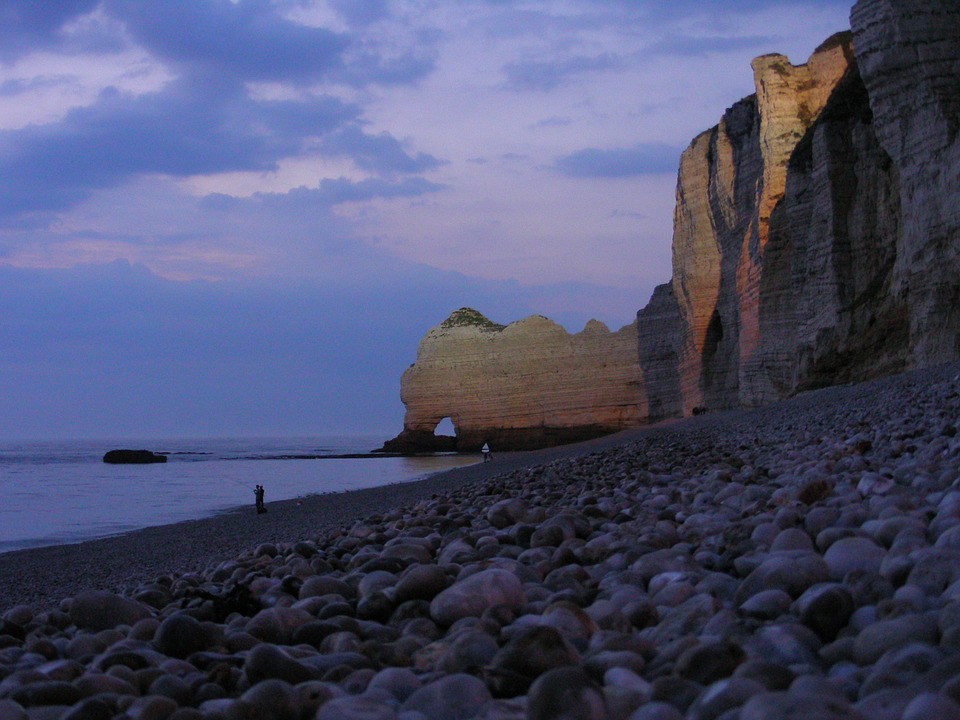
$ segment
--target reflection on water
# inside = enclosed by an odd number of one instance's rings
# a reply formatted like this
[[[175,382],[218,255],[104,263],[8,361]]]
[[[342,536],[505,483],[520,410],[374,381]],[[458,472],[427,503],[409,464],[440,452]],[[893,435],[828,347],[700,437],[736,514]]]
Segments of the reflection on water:
[[[308,438],[275,440],[234,439],[197,441],[120,441],[0,444],[0,552],[26,547],[73,542],[119,533],[142,527],[198,518],[254,502],[253,487],[259,483],[266,488],[266,503],[314,494],[360,489],[410,481],[440,471],[477,462],[477,456],[381,457],[376,458],[291,460],[259,459],[265,456],[357,453],[379,446],[382,441],[372,438]],[[168,463],[148,465],[108,465],[101,462],[104,451],[120,447],[147,448],[170,453]]]

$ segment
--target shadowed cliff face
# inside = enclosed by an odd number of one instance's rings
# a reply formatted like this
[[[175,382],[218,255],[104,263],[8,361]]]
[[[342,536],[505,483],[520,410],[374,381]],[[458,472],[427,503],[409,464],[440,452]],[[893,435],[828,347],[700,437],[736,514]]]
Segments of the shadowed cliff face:
[[[905,368],[908,358],[909,341],[904,304],[891,289],[893,265],[896,259],[900,209],[897,170],[875,136],[867,94],[856,66],[850,67],[817,122],[800,143],[790,160],[784,197],[772,213],[759,296],[760,343],[744,368],[739,398],[744,405],[758,405],[777,400],[797,390],[867,378]]]
[[[874,130],[883,150],[890,156],[898,172],[901,218],[891,290],[905,301],[909,320],[911,364],[922,365],[954,359],[960,351],[960,284],[957,277],[960,252],[960,142],[957,137],[960,126],[960,5],[954,0],[862,0],[853,7],[851,20],[858,51],[856,55],[874,117]]]

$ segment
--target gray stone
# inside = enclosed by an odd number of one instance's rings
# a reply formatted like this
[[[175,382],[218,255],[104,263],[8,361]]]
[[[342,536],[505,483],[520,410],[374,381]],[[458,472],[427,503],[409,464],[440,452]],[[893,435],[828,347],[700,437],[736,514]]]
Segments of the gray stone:
[[[526,510],[526,503],[520,498],[510,498],[494,503],[487,512],[487,521],[496,528],[501,529],[514,525],[523,521]]]
[[[400,702],[405,701],[414,692],[423,685],[417,675],[407,668],[390,667],[379,671],[370,681],[367,690],[382,689],[386,691]]]
[[[294,633],[298,628],[316,619],[305,610],[288,607],[276,606],[261,611],[248,621],[245,628],[247,633],[263,642],[277,644],[290,644]]]
[[[836,541],[827,549],[823,556],[829,570],[830,576],[833,580],[840,581],[850,572],[855,570],[878,573],[882,562],[886,555],[886,550],[868,538],[862,537],[848,537]]]
[[[792,596],[780,589],[768,589],[757,593],[745,600],[739,607],[739,612],[746,616],[764,620],[773,620],[789,611],[792,601]]]
[[[579,653],[555,628],[535,626],[518,634],[500,649],[490,664],[490,672],[493,684],[498,688],[498,695],[510,697],[525,694],[531,683],[542,674],[552,669],[578,664],[580,660]]]
[[[818,584],[808,589],[797,599],[795,607],[800,620],[824,640],[832,640],[842,628],[846,626],[854,609],[853,599],[849,591],[841,584]]]
[[[729,710],[741,707],[750,697],[766,691],[764,686],[757,682],[746,678],[730,678],[715,682],[705,689],[690,708],[687,715],[690,720],[714,720]]]
[[[126,715],[133,720],[167,720],[178,708],[178,703],[170,698],[154,695],[136,698],[126,709]]]
[[[485,684],[475,676],[464,674],[452,674],[425,685],[414,692],[401,706],[400,711],[419,711],[432,720],[464,720],[474,717],[482,706],[492,698]]]
[[[882,620],[866,627],[858,634],[854,646],[854,659],[858,664],[867,665],[875,663],[889,650],[907,645],[912,642],[917,641],[935,645],[938,640],[938,632],[935,618],[921,615],[908,615],[887,620]]]
[[[960,706],[951,698],[939,693],[927,692],[914,697],[904,710],[900,720],[960,720]]]
[[[739,720],[874,720],[874,718],[861,714],[845,701],[834,697],[812,697],[805,695],[796,695],[786,692],[769,692],[755,695],[746,701],[740,711]]]
[[[903,688],[897,688],[876,692],[854,703],[854,708],[865,717],[871,720],[901,720],[903,712],[913,697],[913,692]]]
[[[684,720],[684,715],[679,710],[669,703],[664,702],[654,701],[645,704],[630,714],[627,720]]]
[[[565,667],[551,670],[540,676],[531,686],[529,691],[527,715],[530,720],[554,720],[558,718],[565,718],[569,720],[606,720],[607,716],[604,697],[600,689],[580,667]]]
[[[267,643],[260,643],[247,656],[243,667],[244,673],[251,684],[270,679],[277,679],[282,680],[292,685],[313,680],[319,680],[321,676],[317,670],[310,666],[300,662],[290,656],[277,646]]]
[[[194,618],[184,613],[176,613],[164,619],[157,630],[154,639],[154,645],[158,651],[171,657],[183,659],[193,653],[206,649],[206,639],[204,630],[200,622]]]
[[[708,685],[733,674],[739,664],[743,662],[746,655],[740,646],[730,641],[711,642],[694,645],[681,653],[674,666],[674,674],[682,678],[696,682],[702,685]]]
[[[795,674],[786,666],[761,659],[748,659],[734,670],[734,677],[741,677],[757,681],[768,690],[775,691],[788,689],[795,678]]]
[[[436,565],[414,565],[410,567],[402,574],[394,587],[393,600],[398,605],[409,600],[431,600],[451,585],[451,579],[444,570]]]
[[[237,704],[228,714],[235,717],[254,717],[265,720],[292,720],[301,716],[301,697],[294,687],[288,683],[277,679],[269,679],[258,683],[246,690],[241,696]],[[238,712],[242,707],[245,712]]]
[[[153,616],[151,608],[134,600],[103,591],[87,591],[79,594],[73,598],[70,607],[70,620],[78,627],[89,630],[96,631],[111,629],[119,625],[134,625],[139,621]]]
[[[437,661],[437,669],[449,674],[461,672],[476,671],[485,666],[490,662],[499,650],[497,643],[490,635],[479,630],[468,630],[457,634],[447,646],[445,651]]]
[[[397,720],[397,713],[390,705],[362,697],[342,697],[331,700],[320,707],[315,716],[314,720]]]
[[[489,608],[501,605],[513,610],[518,610],[524,603],[525,599],[520,581],[508,571],[499,569],[482,570],[462,580],[438,594],[430,604],[431,617],[441,626],[449,626],[463,617],[479,617]]]
[[[347,599],[351,599],[355,597],[355,591],[350,585],[341,579],[326,575],[315,575],[306,579],[300,587],[299,596],[300,599],[331,594],[337,594]]]
[[[808,534],[798,528],[788,528],[778,533],[770,547],[770,552],[787,551],[801,551],[810,552],[814,550],[813,542]]]

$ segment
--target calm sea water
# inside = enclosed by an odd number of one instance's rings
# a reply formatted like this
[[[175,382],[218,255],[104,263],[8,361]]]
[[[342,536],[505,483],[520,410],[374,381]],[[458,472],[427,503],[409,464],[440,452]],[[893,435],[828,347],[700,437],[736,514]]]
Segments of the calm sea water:
[[[308,437],[279,439],[131,440],[32,442],[0,442],[0,552],[44,545],[72,543],[152,526],[211,516],[225,510],[254,503],[254,485],[264,485],[267,503],[314,494],[343,491],[410,481],[453,467],[478,461],[476,457],[449,455],[415,458],[283,459],[283,456],[366,453],[382,444],[383,437]],[[147,449],[168,453],[168,463],[145,465],[109,465],[102,462],[104,452],[117,448]]]

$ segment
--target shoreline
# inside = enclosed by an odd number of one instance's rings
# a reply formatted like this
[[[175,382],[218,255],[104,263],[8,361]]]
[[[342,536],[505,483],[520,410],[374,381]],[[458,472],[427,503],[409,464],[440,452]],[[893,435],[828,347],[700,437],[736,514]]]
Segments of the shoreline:
[[[434,473],[422,479],[354,490],[306,495],[301,498],[267,502],[268,512],[257,516],[252,506],[237,506],[211,516],[137,529],[110,536],[78,542],[12,550],[0,554],[0,613],[20,604],[43,608],[54,607],[63,599],[92,588],[122,592],[159,576],[199,572],[212,563],[228,560],[263,543],[289,543],[304,539],[313,539],[370,515],[430,497],[437,492],[452,492],[466,484],[483,481],[497,475],[626,443],[626,438],[658,426],[647,426],[588,441],[539,450],[499,453],[489,463],[480,462]]]
[[[731,425],[754,424],[759,433],[777,414],[801,415],[801,420],[814,420],[821,407],[834,412],[853,400],[868,403],[882,387],[912,386],[916,377],[923,383],[947,380],[960,372],[960,362],[857,383],[835,386],[809,391],[762,408],[721,411],[695,417],[670,420],[578,443],[537,450],[495,453],[492,460],[441,471],[420,480],[336,493],[327,493],[268,503],[269,513],[257,516],[252,507],[240,506],[211,517],[149,527],[113,536],[76,543],[15,550],[0,554],[0,613],[19,604],[48,609],[86,589],[107,590],[123,594],[156,577],[200,572],[213,564],[228,561],[265,543],[291,544],[300,540],[319,541],[335,530],[345,529],[373,514],[382,513],[505,475],[666,436],[682,447],[686,433],[727,434]]]
[[[0,673],[10,717],[166,717],[189,720],[259,717],[335,719],[365,717],[483,718],[494,720],[554,717],[561,701],[574,717],[613,718],[877,718],[960,717],[960,362],[874,381],[817,390],[756,410],[717,412],[542,451],[511,453],[412,482],[272,504],[266,516],[245,508],[210,519],[152,528],[105,540],[0,555],[2,601],[33,598],[0,614]]]

